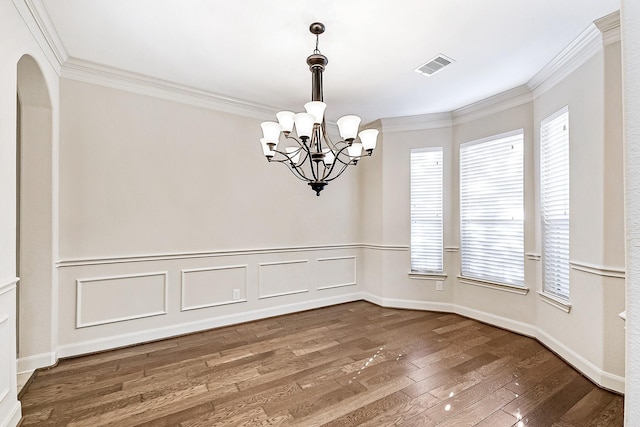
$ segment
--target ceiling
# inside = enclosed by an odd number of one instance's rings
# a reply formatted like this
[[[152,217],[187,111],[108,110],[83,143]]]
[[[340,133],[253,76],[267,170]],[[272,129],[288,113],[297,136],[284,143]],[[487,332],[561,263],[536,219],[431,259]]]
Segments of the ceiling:
[[[359,114],[365,122],[381,118],[451,111],[500,92],[525,84],[595,20],[619,9],[619,0],[234,0],[39,0],[68,57],[169,81],[219,95],[279,109],[301,110],[310,97],[311,77],[305,59],[314,50],[315,38],[308,30],[309,24],[317,20],[325,24],[326,32],[320,36],[319,48],[330,60],[324,75],[324,98],[328,105],[327,115],[332,121],[345,114]],[[453,58],[456,62],[429,78],[412,70],[439,54]]]

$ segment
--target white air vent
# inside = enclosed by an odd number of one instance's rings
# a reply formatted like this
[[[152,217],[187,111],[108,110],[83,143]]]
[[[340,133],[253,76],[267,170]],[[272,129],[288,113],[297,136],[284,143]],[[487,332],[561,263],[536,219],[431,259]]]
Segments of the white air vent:
[[[441,54],[428,61],[424,64],[415,69],[415,71],[424,75],[430,76],[441,70],[443,68],[451,64],[454,60]]]

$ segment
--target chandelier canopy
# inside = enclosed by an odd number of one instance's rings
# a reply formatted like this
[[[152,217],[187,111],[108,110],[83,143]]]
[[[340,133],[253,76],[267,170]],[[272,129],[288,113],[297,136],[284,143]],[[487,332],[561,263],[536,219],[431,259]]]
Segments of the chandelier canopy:
[[[276,114],[277,122],[261,122],[263,136],[260,140],[264,154],[269,162],[285,163],[297,178],[308,183],[318,196],[325,186],[344,172],[348,166],[357,164],[361,157],[370,156],[376,146],[378,129],[368,129],[357,132],[362,118],[354,115],[343,116],[336,122],[342,139],[336,143],[332,142],[327,133],[324,115],[326,105],[323,101],[323,89],[322,76],[329,59],[318,50],[319,35],[325,31],[325,27],[322,23],[316,22],[309,27],[310,32],[316,35],[316,47],[307,60],[312,76],[312,90],[311,101],[304,105],[306,112],[295,113],[290,111],[281,111]],[[293,132],[295,126],[295,136]]]

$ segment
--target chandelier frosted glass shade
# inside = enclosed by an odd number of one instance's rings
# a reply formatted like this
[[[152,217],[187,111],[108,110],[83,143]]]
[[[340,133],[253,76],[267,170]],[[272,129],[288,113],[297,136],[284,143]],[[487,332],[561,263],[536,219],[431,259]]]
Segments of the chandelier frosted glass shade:
[[[324,119],[324,112],[326,108],[326,103],[319,101],[311,101],[304,105],[306,111],[311,114],[315,116],[314,123],[317,124],[321,124]]]
[[[361,120],[359,116],[353,115],[348,115],[340,118],[336,121],[341,137],[346,141],[355,139],[358,133],[358,128],[360,124]]]
[[[322,23],[313,23],[310,27],[311,33],[316,35],[316,47],[307,60],[312,76],[312,100],[304,105],[305,112],[280,111],[276,115],[277,121],[262,122],[263,137],[260,141],[264,155],[268,161],[285,164],[297,178],[308,183],[318,196],[324,187],[339,176],[350,166],[355,166],[362,157],[370,156],[375,148],[379,131],[375,129],[365,129],[358,133],[361,121],[360,117],[353,115],[342,116],[336,122],[341,137],[340,141],[334,142],[330,139],[326,131],[325,110],[327,106],[323,101],[322,74],[329,60],[318,49],[318,38],[325,28]]]

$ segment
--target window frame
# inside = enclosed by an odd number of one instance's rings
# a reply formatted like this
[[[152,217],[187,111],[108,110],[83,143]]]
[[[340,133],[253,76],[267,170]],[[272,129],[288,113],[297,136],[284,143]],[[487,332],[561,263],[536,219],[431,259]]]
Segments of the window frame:
[[[524,221],[524,167],[525,163],[524,154],[524,128],[511,131],[463,143],[459,146],[459,179],[460,243],[460,282],[485,287],[523,294],[529,292],[525,282]],[[469,187],[478,182],[473,180],[475,174],[488,164],[486,160],[493,160],[489,154],[477,154],[477,159],[468,158],[473,147],[488,144],[485,149],[494,145],[497,151],[506,149],[500,143],[518,145],[517,158],[511,160],[511,166],[518,175],[517,180],[510,183],[502,183],[490,171],[501,170],[498,165],[482,173],[486,178],[484,188],[497,188],[502,190],[505,196],[519,200],[518,207],[505,208],[490,204],[496,200],[487,189],[484,205],[479,198],[470,199]],[[509,222],[514,233],[516,251],[495,241],[505,238],[495,234],[495,230],[500,228],[499,222]],[[484,218],[471,212],[486,207],[482,212],[518,209],[516,216],[510,219],[495,217]],[[486,238],[477,239],[474,243],[470,228],[480,228]],[[489,262],[481,260],[491,253],[480,253],[478,248],[489,247],[494,254]],[[505,257],[502,262],[493,262],[494,256],[502,252]],[[472,170],[473,163],[479,163],[478,170]],[[476,207],[469,207],[469,203],[473,203]],[[498,269],[504,270],[499,274]],[[489,270],[488,274],[481,273]]]
[[[441,279],[444,275],[444,147],[439,146],[437,147],[430,147],[412,148],[410,151],[410,276],[414,277],[423,276],[433,276]],[[420,154],[423,153],[438,153],[439,155],[439,184],[439,200],[440,208],[437,214],[439,219],[439,244],[433,246],[429,248],[422,248],[423,252],[427,251],[433,254],[438,254],[439,259],[433,260],[425,260],[424,264],[431,263],[437,266],[439,263],[439,268],[415,268],[418,266],[414,263],[415,253],[419,246],[414,243],[414,239],[419,237],[414,231],[414,224],[418,219],[414,215],[414,205],[416,202],[414,198],[414,154]],[[430,200],[437,197],[437,190],[425,195],[423,191],[422,196]],[[438,221],[432,221],[432,226],[433,224]]]
[[[568,106],[564,106],[540,122],[539,182],[540,188],[539,193],[540,213],[541,253],[542,273],[541,294],[544,300],[568,312],[570,308],[570,226],[571,220],[570,197],[571,186],[570,179],[570,115]],[[563,199],[556,198],[551,202],[556,206],[561,203],[566,214],[566,225],[560,228],[557,224],[552,226],[548,224],[547,217],[552,215],[546,211],[552,210],[545,202],[545,189],[546,185],[554,185],[554,194],[562,193]],[[566,134],[562,139],[555,138],[551,141],[545,137],[546,132],[553,131],[554,122],[558,122],[564,125]],[[550,161],[544,158],[549,154],[547,143],[563,144],[560,148],[555,148],[554,158]],[[544,171],[549,163],[557,164],[561,161],[565,171]],[[551,233],[547,230],[554,228],[554,237],[553,242],[546,240]],[[549,276],[555,271],[554,285],[550,286]],[[561,185],[558,179],[566,181],[566,187],[556,188]],[[550,258],[553,256],[562,257],[564,261]],[[566,243],[566,247],[560,247],[556,245]],[[553,178],[557,180],[552,183],[547,183]],[[555,176],[547,178],[551,173]],[[561,172],[563,176],[558,176]]]

